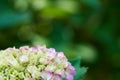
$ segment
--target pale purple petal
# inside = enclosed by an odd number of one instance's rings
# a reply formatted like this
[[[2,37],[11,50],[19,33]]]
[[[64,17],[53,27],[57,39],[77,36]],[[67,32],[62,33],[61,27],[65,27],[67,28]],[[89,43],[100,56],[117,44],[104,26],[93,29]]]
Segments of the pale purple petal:
[[[54,74],[52,78],[52,80],[62,80],[62,76],[58,74]]]
[[[75,75],[75,68],[71,65],[72,64],[68,62],[68,65],[67,70],[68,70],[70,74]]]
[[[69,74],[70,75],[66,75],[66,80],[73,80],[73,75]]]
[[[51,60],[56,57],[56,54],[55,49],[51,48],[49,49],[47,49],[46,53],[48,61],[49,60]]]
[[[38,45],[34,47],[32,47],[32,51],[38,52],[37,51],[39,50],[40,46]]]
[[[57,55],[58,58],[64,61],[67,61],[67,59],[64,54],[63,52],[58,52]]]
[[[45,80],[52,80],[53,75],[52,72],[46,71],[44,71],[40,73],[40,76]]]
[[[36,52],[40,54],[41,52],[42,54],[42,50],[41,50],[39,45],[35,45],[37,46],[31,48],[32,53],[33,52]]]
[[[56,52],[54,48],[49,48],[49,50],[48,48],[46,52],[51,53],[56,53]]]

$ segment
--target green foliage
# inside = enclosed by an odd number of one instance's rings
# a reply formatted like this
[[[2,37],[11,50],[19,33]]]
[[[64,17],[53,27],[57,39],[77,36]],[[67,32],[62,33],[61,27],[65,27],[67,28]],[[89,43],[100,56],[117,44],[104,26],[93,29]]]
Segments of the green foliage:
[[[86,4],[95,9],[95,8],[99,8],[100,6],[100,0],[81,0],[82,2]]]
[[[21,24],[29,21],[31,17],[30,13],[28,12],[20,12],[16,11],[9,7],[12,7],[6,2],[1,0],[0,3],[0,28],[3,28],[12,26],[17,24]]]
[[[8,10],[10,11],[7,11],[0,13],[0,28],[10,27],[10,26],[23,23],[28,22],[30,19],[30,14],[28,13],[20,13],[12,11]]]
[[[80,66],[80,59],[76,59],[76,60],[71,61],[72,65],[74,66],[76,70],[76,74],[74,78],[74,80],[82,80],[83,76],[87,71],[87,68],[83,67]]]

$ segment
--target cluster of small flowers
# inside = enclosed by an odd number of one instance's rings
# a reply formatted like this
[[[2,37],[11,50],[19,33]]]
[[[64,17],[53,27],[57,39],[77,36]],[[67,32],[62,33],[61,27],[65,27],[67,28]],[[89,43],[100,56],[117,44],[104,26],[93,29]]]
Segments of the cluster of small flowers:
[[[20,49],[13,48],[9,48],[5,50],[1,50],[0,53],[1,54],[0,57],[0,80],[5,80],[3,79],[12,80],[20,79],[25,80],[60,80],[64,79],[69,80],[73,80],[73,78],[75,74],[75,70],[74,68],[64,55],[64,53],[62,52],[56,52],[54,48],[46,48],[46,46],[42,46],[36,45],[38,46],[32,47],[25,46],[18,48]],[[3,68],[4,67],[6,68]]]

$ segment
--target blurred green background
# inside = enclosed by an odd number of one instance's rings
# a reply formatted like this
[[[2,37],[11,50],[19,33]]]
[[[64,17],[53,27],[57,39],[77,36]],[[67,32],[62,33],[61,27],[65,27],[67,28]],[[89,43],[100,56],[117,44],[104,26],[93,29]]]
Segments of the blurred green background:
[[[37,44],[42,45],[46,44],[48,48],[49,47],[53,47],[58,51],[63,51],[70,61],[71,60],[80,58],[82,66],[86,66],[89,67],[88,71],[85,75],[83,79],[84,80],[120,80],[120,1],[118,0],[0,0],[0,49],[5,49],[8,47],[12,47],[14,46],[19,47],[24,45],[28,45],[32,46]]]

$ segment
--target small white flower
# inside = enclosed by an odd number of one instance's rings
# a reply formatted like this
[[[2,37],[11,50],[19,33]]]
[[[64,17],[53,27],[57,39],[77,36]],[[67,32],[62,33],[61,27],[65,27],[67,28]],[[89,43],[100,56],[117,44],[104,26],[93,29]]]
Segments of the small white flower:
[[[20,62],[24,63],[29,61],[29,59],[27,55],[23,55],[21,56],[20,57]]]
[[[56,68],[56,66],[54,65],[49,65],[44,69],[47,71],[51,71],[51,72],[55,70]]]
[[[43,57],[44,58],[40,58],[39,61],[39,62],[43,64],[47,64],[48,63],[47,59]]]

